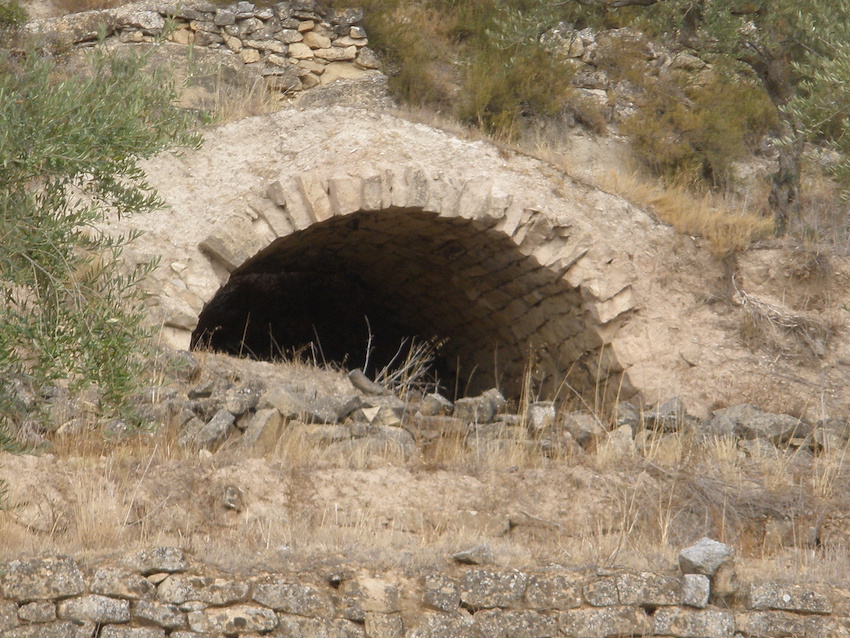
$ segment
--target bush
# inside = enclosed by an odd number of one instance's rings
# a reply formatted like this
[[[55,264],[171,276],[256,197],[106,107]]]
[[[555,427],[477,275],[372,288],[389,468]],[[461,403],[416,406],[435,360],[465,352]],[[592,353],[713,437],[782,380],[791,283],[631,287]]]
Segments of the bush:
[[[712,72],[698,82],[692,74],[678,73],[659,79],[655,85],[644,87],[643,97],[637,104],[637,112],[623,123],[622,130],[630,139],[634,153],[655,174],[670,182],[675,181],[697,185],[701,183],[717,188],[729,185],[732,164],[754,150],[763,138],[777,123],[777,114],[761,86],[749,80],[730,74]]]
[[[94,50],[90,77],[63,75],[54,62],[42,58],[34,51],[14,56],[0,53],[0,296],[0,413],[9,416],[21,411],[21,383],[39,393],[58,380],[67,380],[74,389],[97,385],[108,409],[120,412],[141,371],[145,336],[136,284],[155,264],[147,264],[131,274],[120,274],[121,248],[135,236],[111,236],[101,227],[108,217],[146,212],[163,205],[146,181],[138,162],[176,144],[197,145],[200,139],[189,131],[190,117],[171,106],[176,90],[164,74],[143,74],[145,58],[104,53]]]
[[[16,0],[11,0],[7,2],[0,3],[0,31],[17,27],[23,24],[28,18],[27,12],[21,4]]]

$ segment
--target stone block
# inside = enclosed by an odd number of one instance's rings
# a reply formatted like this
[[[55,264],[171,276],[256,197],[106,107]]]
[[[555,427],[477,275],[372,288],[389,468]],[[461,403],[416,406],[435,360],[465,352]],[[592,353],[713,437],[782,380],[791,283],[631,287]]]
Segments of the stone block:
[[[57,620],[56,607],[53,602],[41,601],[21,605],[20,609],[16,609],[18,618],[23,621],[30,623],[47,623]],[[5,629],[10,627],[17,623],[2,627]],[[3,623],[3,625],[7,625],[9,623]]]
[[[363,182],[361,179],[347,176],[338,176],[328,179],[329,198],[334,215],[346,215],[358,212],[361,208],[362,202]]]
[[[680,608],[662,608],[655,612],[653,619],[653,626],[655,635],[670,636],[677,638],[732,638],[735,632],[736,626],[734,614],[728,611],[684,609]]]
[[[616,578],[620,604],[629,605],[637,605],[643,607],[654,607],[679,605],[681,596],[681,584],[679,579],[646,572],[635,574],[622,574]]]
[[[594,319],[601,324],[605,324],[634,309],[636,304],[633,291],[628,287],[604,302],[596,302],[590,301],[586,302],[587,308]]]
[[[187,627],[187,621],[185,613],[180,610],[177,606],[150,600],[140,600],[133,603],[131,610],[131,617],[134,622],[144,625],[153,625],[170,630],[175,630]]]
[[[190,601],[199,601],[207,604],[220,606],[240,602],[246,599],[250,588],[245,582],[209,577],[172,575],[165,579],[157,588],[157,599],[163,602],[178,605]]]
[[[460,585],[456,580],[440,574],[433,574],[425,577],[424,582],[423,600],[424,604],[440,611],[449,612],[454,612],[458,610],[460,602]]]
[[[835,638],[830,629],[831,625],[825,618],[817,616],[803,616],[781,611],[755,611],[735,614],[735,630],[743,635],[761,638],[786,638],[790,637],[821,638]]]
[[[375,612],[367,612],[365,615],[365,633],[368,638],[402,638],[404,634],[404,630],[402,617],[398,614],[386,614]]]
[[[427,205],[429,197],[429,177],[423,168],[408,166],[401,170],[389,170],[391,205],[400,208],[423,208]]]
[[[282,579],[276,579],[271,581],[255,583],[252,599],[257,602],[276,611],[302,616],[329,619],[333,617],[334,607],[329,595],[313,586],[308,584],[293,583]]]
[[[130,627],[118,625],[107,625],[100,630],[99,638],[165,638],[166,634],[164,629],[151,627]]]
[[[602,608],[569,610],[560,612],[558,619],[558,623],[561,633],[568,638],[606,638],[639,636],[648,635],[652,629],[652,621],[643,610],[639,608],[624,606],[612,606]]]
[[[699,608],[705,608],[708,604],[711,589],[710,580],[707,576],[700,574],[684,574],[682,584],[682,604],[692,607]]]
[[[79,624],[69,621],[60,621],[56,622],[43,624],[23,625],[6,631],[2,634],[3,638],[89,638],[97,633],[97,627],[92,623],[87,623]]]
[[[375,211],[380,210],[391,205],[390,181],[387,177],[385,172],[381,171],[377,171],[362,175],[363,182],[362,199],[362,210],[367,211]]]
[[[312,50],[315,57],[331,62],[342,61],[348,61],[353,60],[357,57],[358,51],[358,47],[354,46],[344,47],[346,48],[334,47]]]
[[[152,596],[155,590],[152,584],[138,573],[122,569],[108,567],[97,570],[94,575],[90,587],[91,593],[135,600]]]
[[[329,219],[333,214],[333,209],[321,175],[318,171],[311,171],[297,175],[296,182],[300,192],[314,220],[320,222]]]
[[[473,617],[479,624],[484,635],[488,638],[555,638],[558,634],[558,623],[555,617],[545,615],[537,611],[523,610],[509,610],[494,609],[479,611]]]
[[[617,577],[611,577],[596,579],[586,584],[583,591],[583,596],[586,602],[595,607],[617,606],[619,602],[619,594]]]
[[[487,638],[475,620],[468,614],[464,612],[460,612],[453,614],[446,614],[432,613],[426,614],[421,618],[418,626],[408,633],[408,638]]]
[[[184,571],[189,567],[182,550],[176,547],[160,546],[133,553],[123,557],[118,563],[128,569],[136,571],[144,575],[149,575],[155,573],[176,573]]]
[[[285,422],[278,410],[273,408],[256,410],[239,442],[239,446],[261,454],[268,453],[274,450],[283,432]]]
[[[88,622],[99,624],[118,623],[125,623],[130,621],[130,604],[128,600],[117,599],[95,594],[90,594],[76,598],[72,598],[59,602],[57,609],[57,615],[59,619],[81,623]]]
[[[220,230],[212,233],[199,243],[198,248],[224,267],[228,272],[232,272],[249,258],[251,250],[247,248],[237,234]]]
[[[525,601],[527,605],[537,610],[568,610],[581,606],[582,602],[581,592],[582,583],[569,577],[561,575],[530,575],[525,594]]]
[[[495,571],[483,569],[466,571],[461,580],[461,599],[465,606],[473,609],[496,608],[514,608],[521,607],[527,581],[527,577],[524,573],[516,571]]]
[[[745,593],[745,603],[748,608],[754,610],[777,610],[790,611],[811,614],[832,614],[832,605],[826,597],[815,591],[800,585],[792,585],[776,583],[752,584]]]
[[[443,214],[450,214],[468,219],[476,219],[485,215],[490,212],[489,206],[491,198],[491,193],[493,185],[492,180],[488,177],[480,177],[467,180],[463,185],[459,194],[453,211],[443,210]]]
[[[292,227],[296,230],[301,230],[310,226],[316,221],[299,190],[289,179],[282,177],[281,179],[271,182],[267,188],[266,193],[268,198],[277,205],[285,208],[287,214]]]
[[[276,628],[278,624],[278,618],[272,610],[262,607],[251,605],[243,604],[230,607],[206,609],[202,611],[190,612],[188,616],[189,625],[193,631],[209,634],[214,633],[219,633],[227,635],[243,635],[251,632],[266,633]]]
[[[734,559],[734,549],[728,545],[703,537],[693,545],[681,551],[678,558],[680,567],[685,574],[694,573],[712,577],[723,563]]]
[[[35,559],[23,561],[15,560],[5,564],[0,571],[0,590],[5,598],[20,602],[57,599],[81,594],[85,590],[82,575],[75,561],[68,557],[54,557],[56,558]]]

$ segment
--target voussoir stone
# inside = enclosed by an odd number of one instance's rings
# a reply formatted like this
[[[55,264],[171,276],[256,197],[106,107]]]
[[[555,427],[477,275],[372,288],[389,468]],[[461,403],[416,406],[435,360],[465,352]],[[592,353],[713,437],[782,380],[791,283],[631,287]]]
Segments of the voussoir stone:
[[[148,597],[154,593],[155,587],[145,578],[138,573],[122,569],[106,567],[96,571],[91,582],[90,589],[91,593],[120,598],[137,599]]]
[[[55,599],[79,595],[84,591],[83,577],[75,561],[68,557],[55,557],[51,558],[12,561],[3,566],[0,578],[0,590],[5,598],[20,602]]]
[[[173,575],[165,579],[159,586],[157,590],[157,597],[160,601],[177,605],[190,601],[198,601],[212,605],[226,605],[245,600],[250,592],[247,583],[217,578]]]
[[[281,579],[268,582],[255,584],[253,594],[253,600],[276,611],[308,617],[331,618],[334,614],[334,607],[329,594],[311,585],[288,582]]]
[[[512,608],[521,607],[528,579],[526,575],[517,571],[508,571],[504,572],[480,569],[465,572],[461,581],[461,600],[468,607],[476,609],[501,607],[499,608]]]
[[[176,547],[160,546],[140,551],[126,556],[119,561],[122,566],[145,575],[157,573],[178,573],[186,570],[188,566],[183,551]]]
[[[57,609],[57,614],[60,619],[78,622],[92,622],[97,624],[120,623],[130,622],[130,604],[128,600],[113,598],[96,594],[90,594],[84,596],[64,600],[59,603]]]

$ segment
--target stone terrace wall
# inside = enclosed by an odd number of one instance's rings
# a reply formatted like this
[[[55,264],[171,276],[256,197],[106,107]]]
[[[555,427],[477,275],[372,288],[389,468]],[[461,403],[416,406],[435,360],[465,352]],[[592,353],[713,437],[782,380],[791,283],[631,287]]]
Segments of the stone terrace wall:
[[[291,2],[281,2],[262,8],[244,1],[229,5],[215,5],[204,2],[170,3],[162,2],[130,4],[116,9],[89,11],[29,25],[32,31],[44,31],[65,42],[74,45],[96,40],[102,31],[108,37],[116,37],[123,43],[151,43],[164,39],[180,44],[218,49],[237,56],[247,65],[258,68],[270,87],[288,93],[309,89],[322,83],[321,76],[348,77],[358,70],[378,69],[379,61],[369,48],[365,30],[358,24],[364,15],[361,9],[352,9],[325,11],[313,0],[298,0]]]
[[[735,598],[724,599],[711,589],[709,577],[700,574],[676,575],[589,570],[582,573],[559,569],[536,572],[470,566],[434,572],[408,581],[344,569],[322,573],[269,573],[240,578],[216,573],[210,566],[194,564],[177,548],[159,547],[123,557],[115,563],[83,568],[71,558],[61,556],[6,563],[0,581],[0,635],[10,638],[98,636],[102,638],[199,638],[203,636],[281,636],[400,638],[445,638],[515,636],[534,638],[607,638],[648,635],[684,638],[724,638],[837,637],[850,635],[847,591],[759,582],[742,587]]]

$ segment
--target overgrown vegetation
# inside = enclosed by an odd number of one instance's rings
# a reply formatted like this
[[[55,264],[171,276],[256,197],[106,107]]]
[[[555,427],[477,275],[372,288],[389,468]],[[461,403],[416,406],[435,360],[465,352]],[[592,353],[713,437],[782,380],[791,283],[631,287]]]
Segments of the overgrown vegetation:
[[[36,399],[55,382],[67,383],[74,390],[95,386],[107,412],[122,412],[125,399],[144,374],[142,359],[147,332],[143,327],[138,282],[155,264],[145,264],[129,275],[118,269],[122,248],[135,237],[108,235],[100,226],[109,217],[143,213],[163,205],[139,168],[139,161],[174,145],[198,145],[198,135],[189,132],[190,116],[172,106],[176,89],[164,73],[143,73],[144,57],[112,54],[94,50],[90,75],[66,75],[61,66],[31,50],[19,54],[0,53],[0,303],[0,412],[14,424],[40,403]]]

